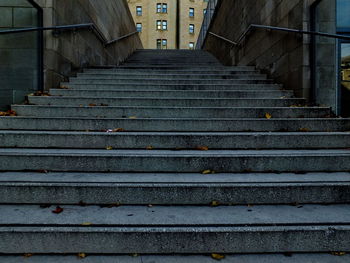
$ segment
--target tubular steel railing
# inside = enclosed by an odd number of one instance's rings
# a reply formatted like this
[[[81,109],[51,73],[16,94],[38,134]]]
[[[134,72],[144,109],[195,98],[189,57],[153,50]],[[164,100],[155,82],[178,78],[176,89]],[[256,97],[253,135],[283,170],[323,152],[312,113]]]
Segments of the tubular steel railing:
[[[86,23],[88,24],[81,24],[67,25],[48,27],[34,27],[24,28],[5,30],[0,31],[0,35],[21,33],[39,31],[45,31],[52,30],[54,35],[58,35],[60,32],[69,31],[83,30],[84,29],[91,30],[102,43],[105,47],[115,43],[131,36],[138,33],[138,31],[132,32],[130,33],[111,40],[107,40],[102,33],[95,24],[91,23]]]
[[[250,32],[255,29],[262,29],[274,31],[278,31],[292,33],[301,34],[305,34],[309,35],[326,37],[340,39],[346,40],[350,40],[350,36],[347,35],[335,34],[328,33],[315,31],[310,31],[294,29],[287,28],[263,25],[251,24],[238,39],[237,41],[233,41],[224,37],[219,35],[212,32],[207,33],[217,38],[227,42],[235,46],[239,46]]]

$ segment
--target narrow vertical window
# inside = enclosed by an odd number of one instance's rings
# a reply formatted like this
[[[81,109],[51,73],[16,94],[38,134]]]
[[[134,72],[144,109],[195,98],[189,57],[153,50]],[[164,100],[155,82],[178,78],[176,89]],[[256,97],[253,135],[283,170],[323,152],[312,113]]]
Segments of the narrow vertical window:
[[[194,24],[190,24],[189,27],[189,32],[190,34],[194,34],[195,28]]]
[[[167,21],[165,20],[163,21],[162,22],[162,30],[167,30]]]
[[[162,47],[162,40],[161,39],[157,39],[157,49],[161,49]]]
[[[157,13],[161,13],[162,11],[162,4],[161,3],[157,3]]]
[[[138,16],[142,16],[142,6],[137,6],[136,9],[136,15]]]
[[[189,45],[189,49],[192,50],[194,49],[194,42],[190,42]]]
[[[156,25],[156,30],[162,30],[162,21],[161,20],[157,20]]]
[[[162,8],[162,12],[165,13],[169,12],[168,11],[168,5],[165,3],[164,3]]]
[[[136,26],[136,28],[138,32],[142,32],[142,23],[137,23]]]
[[[195,12],[194,8],[190,8],[189,11],[189,17],[194,17],[195,16]]]
[[[162,42],[162,49],[167,49],[167,39],[163,39]]]

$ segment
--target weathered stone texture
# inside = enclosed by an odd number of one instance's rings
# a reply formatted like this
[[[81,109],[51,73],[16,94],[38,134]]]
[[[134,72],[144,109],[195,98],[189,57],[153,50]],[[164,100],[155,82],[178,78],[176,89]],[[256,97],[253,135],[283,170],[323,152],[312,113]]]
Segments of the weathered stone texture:
[[[255,65],[267,73],[278,82],[284,84],[286,88],[294,90],[298,96],[309,97],[310,85],[309,50],[309,37],[289,33],[261,30],[255,30],[244,39],[241,48],[235,48],[230,44],[212,36],[208,37],[205,43],[204,48],[214,54],[223,62],[227,65]],[[257,24],[284,27],[295,29],[308,29],[310,19],[309,14],[310,6],[315,0],[260,0],[256,1],[236,0],[222,0],[218,8],[217,13],[211,26],[210,31],[229,39],[237,41],[250,24]]]

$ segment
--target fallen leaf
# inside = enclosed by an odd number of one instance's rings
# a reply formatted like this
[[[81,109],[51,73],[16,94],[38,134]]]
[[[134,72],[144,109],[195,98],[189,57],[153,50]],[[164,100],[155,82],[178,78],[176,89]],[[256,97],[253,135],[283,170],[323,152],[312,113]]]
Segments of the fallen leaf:
[[[66,86],[60,86],[60,89],[70,89]]]
[[[84,253],[79,253],[78,256],[78,258],[86,258],[86,254]]]
[[[58,214],[62,213],[64,209],[59,206],[57,206],[55,210],[52,211],[52,213]]]
[[[82,103],[81,105],[80,103],[79,107],[83,107]]]
[[[273,116],[269,113],[266,113],[265,116],[266,119],[271,119],[272,117]]]
[[[135,116],[130,116],[129,119],[137,119],[137,117]]]
[[[91,103],[88,105],[91,107],[96,107],[98,105]]]
[[[132,257],[138,257],[140,255],[138,253],[134,253],[129,255]]]
[[[108,146],[107,145],[106,150],[113,150],[113,147],[112,146]]]
[[[149,150],[153,150],[153,146],[147,146],[146,149]]]
[[[153,205],[151,204],[149,204],[148,207],[153,207]]]
[[[37,170],[38,173],[48,173],[48,170]]]
[[[300,128],[299,131],[302,132],[308,132],[311,130],[307,128]]]
[[[206,170],[202,171],[202,174],[215,174],[215,171],[211,170]]]
[[[195,148],[198,150],[204,151],[208,151],[210,149],[206,146],[199,146]]]
[[[45,91],[39,91],[35,92],[32,96],[50,96],[52,95]]]
[[[85,222],[80,225],[84,226],[90,226],[93,224],[90,222]]]
[[[211,253],[211,257],[216,260],[220,260],[225,259],[225,255],[213,253],[212,255]]]
[[[219,206],[220,204],[220,202],[216,201],[212,201],[210,204],[210,206],[215,207]]]
[[[331,252],[332,255],[337,256],[342,256],[346,255],[346,252]]]
[[[28,258],[33,256],[33,254],[29,253],[25,253],[23,256],[23,257]]]
[[[17,115],[16,111],[12,110],[9,110],[5,112],[1,112],[0,110],[0,116],[3,117],[10,117],[17,116]]]

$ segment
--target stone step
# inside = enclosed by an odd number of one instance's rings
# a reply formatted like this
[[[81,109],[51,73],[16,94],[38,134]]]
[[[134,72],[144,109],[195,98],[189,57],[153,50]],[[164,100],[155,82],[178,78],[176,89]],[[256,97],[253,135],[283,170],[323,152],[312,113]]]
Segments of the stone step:
[[[337,256],[330,253],[305,253],[301,254],[293,253],[288,253],[284,254],[237,254],[231,255],[229,254],[225,255],[225,263],[282,263],[280,262],[287,263],[314,263],[318,262],[327,263],[348,263],[350,260],[350,255]],[[84,263],[163,263],[211,263],[215,262],[209,254],[205,255],[125,255],[89,255],[88,253],[84,259]],[[26,263],[79,263],[82,259],[75,255],[34,255],[24,259]],[[0,261],[8,263],[23,263],[23,256],[0,256]]]
[[[190,69],[188,68],[184,69],[178,68],[179,69],[156,68],[152,69],[147,67],[135,68],[128,69],[125,65],[124,67],[100,68],[85,68],[82,72],[89,74],[115,74],[119,73],[128,74],[126,73],[134,74],[145,73],[168,74],[166,73],[175,74],[242,74],[246,73],[248,74],[253,73],[257,73],[261,72],[252,67],[217,67],[197,68],[195,67]]]
[[[89,74],[83,73],[85,74],[78,74],[77,79],[111,79],[115,80],[126,79],[165,79],[207,79],[214,80],[219,79],[217,80],[224,79],[232,80],[239,79],[267,79],[267,75],[261,74],[233,74],[231,75],[207,74],[153,74],[148,73],[141,74]]]
[[[0,210],[0,253],[32,253],[36,254],[45,253],[59,254],[66,253],[94,253],[115,254],[138,253],[142,254],[233,253],[263,253],[300,252],[319,252],[348,251],[350,235],[350,205],[306,205],[301,207],[287,206],[255,206],[251,207],[243,206],[209,207],[188,206],[184,207],[154,206],[123,206],[111,208],[102,208],[98,206],[63,206],[63,211],[59,214],[52,213],[55,207],[42,208],[38,206],[22,205],[1,205]]]
[[[64,132],[54,131],[50,132],[46,131],[0,131],[0,147],[13,148],[58,148],[91,149],[105,149],[108,145],[116,149],[145,149],[150,146],[154,149],[195,149],[206,146],[210,149],[280,149],[339,149],[350,148],[350,132],[344,133],[339,132],[325,133],[270,133],[217,133],[211,132],[203,133],[147,132]]]
[[[67,172],[71,171],[80,172],[160,172],[201,173],[202,171],[211,170],[220,173],[242,172],[246,171],[251,172],[266,172],[270,171],[283,172],[338,172],[350,170],[350,153],[349,149],[341,150],[239,150],[232,151],[228,150],[190,151],[190,150],[177,151],[171,150],[114,150],[70,149],[30,149],[4,148],[0,150],[0,171],[23,171],[23,170],[34,171],[42,170]]]
[[[306,99],[292,98],[277,99],[265,98],[224,99],[222,98],[190,98],[186,97],[182,98],[177,97],[159,98],[158,97],[150,98],[122,97],[81,97],[65,96],[67,97],[59,96],[28,96],[29,103],[37,105],[54,105],[87,106],[93,104],[97,105],[120,106],[133,106],[174,107],[288,107],[296,105],[306,105]]]
[[[190,70],[192,69],[184,70],[170,70],[154,69],[156,70],[148,69],[134,69],[130,70],[117,68],[111,69],[103,69],[105,70],[97,69],[84,69],[82,73],[78,73],[77,76],[90,75],[95,75],[99,76],[110,75],[116,76],[123,75],[130,75],[128,76],[141,75],[150,74],[155,75],[164,74],[187,75],[224,75],[249,74],[247,75],[254,74],[259,74],[260,71],[253,69],[220,69],[216,70],[215,68],[210,70]]]
[[[183,119],[169,118],[139,118],[132,116],[128,118],[83,118],[65,117],[61,118],[55,117],[4,117],[0,118],[0,130],[44,130],[48,131],[52,130],[63,131],[103,131],[109,129],[114,129],[121,128],[128,132],[132,132],[136,131],[141,132],[151,131],[160,132],[280,132],[298,132],[302,131],[307,132],[323,132],[350,131],[350,119],[304,119],[257,119],[209,119],[187,118]]]
[[[162,84],[166,83],[173,84],[213,84],[211,85],[220,84],[231,84],[229,85],[236,84],[271,84],[274,82],[269,79],[256,79],[258,78],[250,79],[234,79],[230,80],[212,79],[168,79],[170,78],[164,79],[135,79],[131,78],[127,79],[89,79],[75,78],[71,78],[69,83],[78,84],[122,84],[126,83],[133,84]]]
[[[252,66],[253,67],[248,67],[244,66],[240,67],[234,66],[232,67],[228,67],[220,65],[195,64],[187,65],[188,64],[178,65],[152,65],[143,63],[137,64],[132,64],[128,63],[130,64],[124,64],[114,68],[119,69],[136,69],[141,70],[139,69],[156,70],[182,70],[186,69],[191,70],[255,70],[256,68]]]
[[[65,173],[51,172],[47,173],[29,172],[7,172],[0,174],[0,198],[2,204],[30,204],[75,205],[79,204],[102,205],[110,204],[135,205],[208,205],[215,201],[221,205],[248,205],[279,204],[300,206],[300,204],[339,204],[350,203],[350,173],[331,173],[281,174],[268,173],[260,174],[213,174],[205,175],[201,174],[159,173]]]
[[[154,107],[120,106],[122,107],[114,106],[76,106],[28,105],[13,105],[12,109],[16,111],[19,116],[61,117],[91,117],[118,118],[136,116],[139,118],[208,118],[240,118],[244,116],[246,118],[265,118],[267,112],[274,118],[323,118],[331,114],[330,108],[324,107],[266,107],[256,108],[248,107],[244,108],[214,107]]]
[[[145,91],[135,90],[121,90],[117,91],[103,90],[96,90],[88,89],[84,90],[60,89],[51,89],[50,94],[54,96],[70,96],[93,97],[133,97],[148,98],[163,97],[198,98],[250,98],[289,98],[293,97],[293,91],[283,91],[279,90],[265,91],[198,91],[178,91],[166,90],[162,91],[152,90]]]
[[[126,83],[116,84],[77,84],[66,82],[61,83],[61,85],[64,89],[68,88],[77,89],[82,89],[105,90],[123,90],[127,89],[148,90],[210,90],[208,91],[216,90],[220,91],[221,90],[225,91],[228,90],[264,90],[281,90],[283,86],[274,84],[251,84],[229,85],[222,85],[200,84],[130,84]]]

